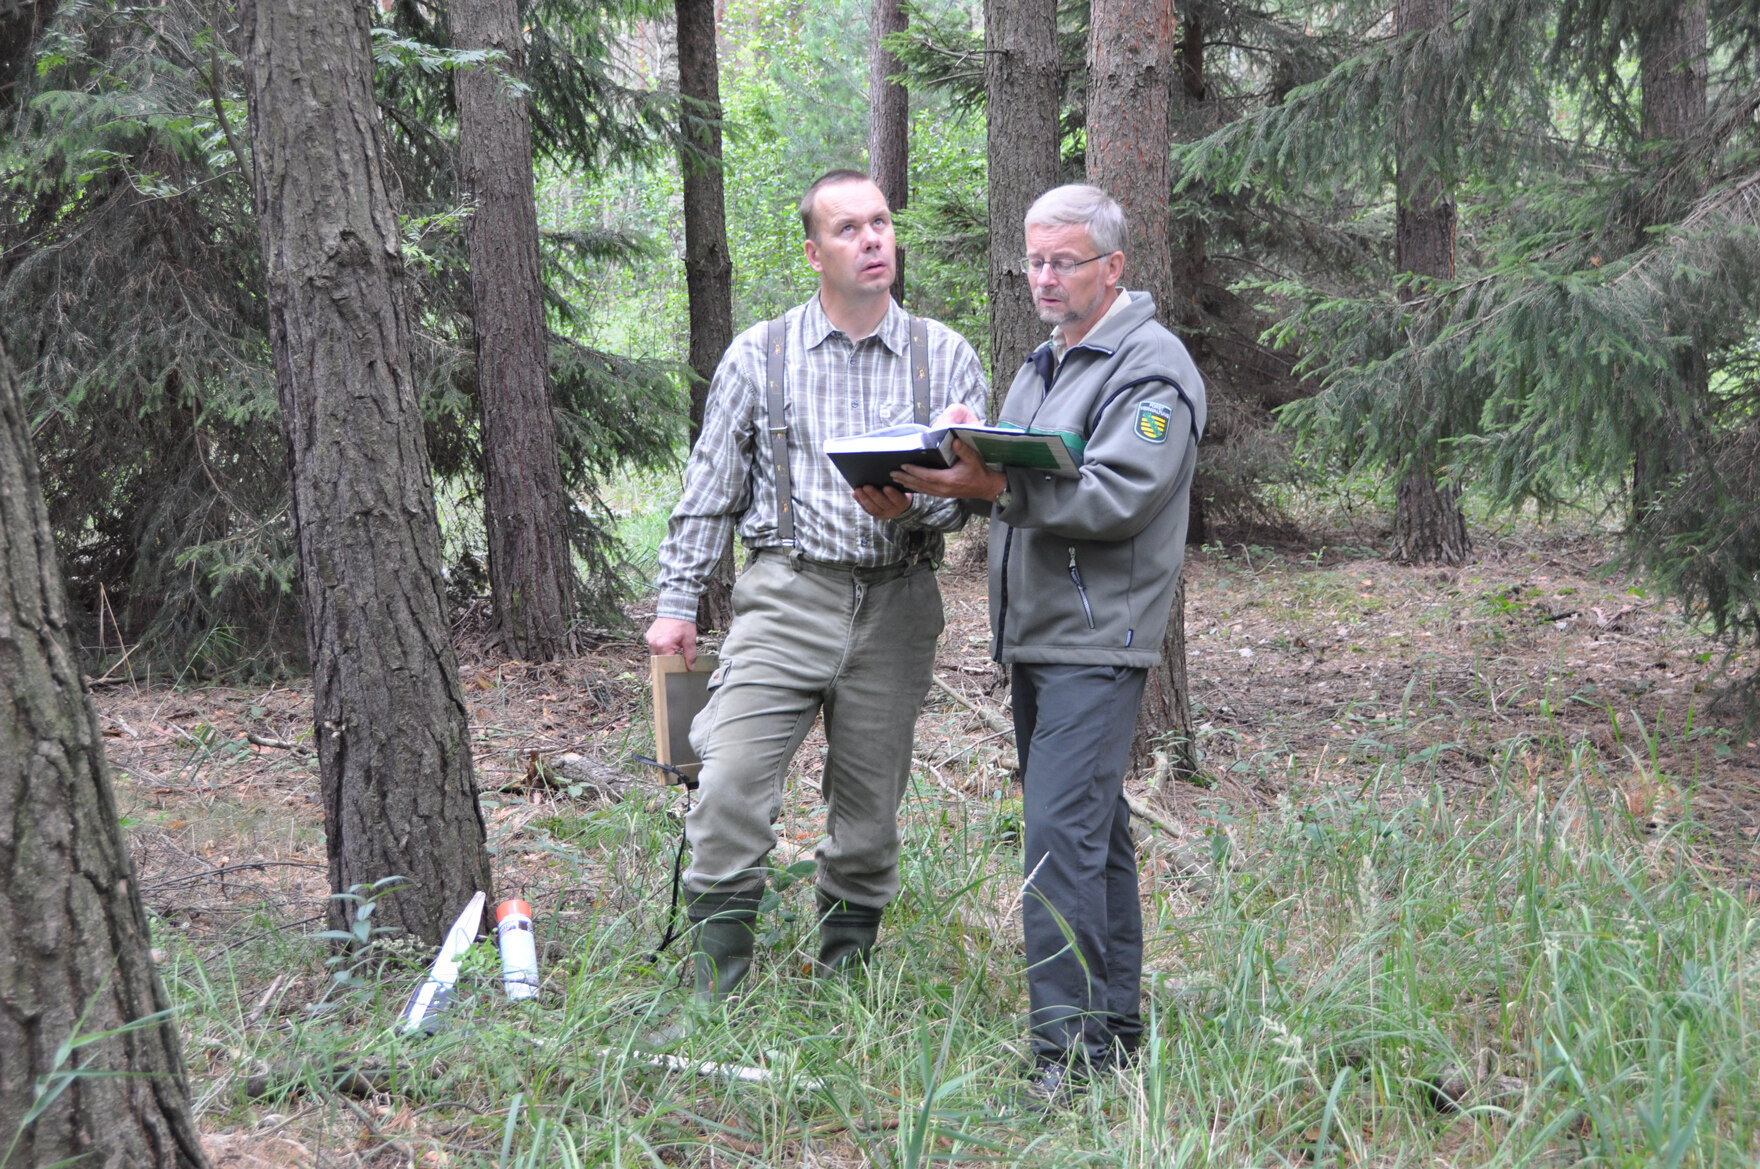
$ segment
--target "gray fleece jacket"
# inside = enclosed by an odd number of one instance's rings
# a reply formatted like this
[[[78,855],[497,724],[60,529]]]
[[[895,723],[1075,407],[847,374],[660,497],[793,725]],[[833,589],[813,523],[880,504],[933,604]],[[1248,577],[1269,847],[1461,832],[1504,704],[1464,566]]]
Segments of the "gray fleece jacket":
[[[1181,341],[1154,319],[1154,305],[1147,293],[1131,292],[1130,301],[1102,321],[1057,363],[1049,342],[1034,352],[1012,382],[998,424],[1065,435],[1080,464],[1080,478],[1062,478],[1019,468],[1007,468],[1010,497],[1006,508],[992,509],[989,557],[993,657],[1003,662],[1149,666],[1157,665],[1183,558],[1196,449],[1207,419],[1203,381]]]

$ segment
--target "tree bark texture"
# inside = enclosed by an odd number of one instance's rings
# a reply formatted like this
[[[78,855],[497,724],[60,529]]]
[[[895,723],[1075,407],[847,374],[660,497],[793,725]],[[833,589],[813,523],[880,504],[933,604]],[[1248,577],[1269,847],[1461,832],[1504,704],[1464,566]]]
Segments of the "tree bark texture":
[[[1425,152],[1443,115],[1441,94],[1407,88],[1398,128],[1397,157],[1396,266],[1404,283],[1404,274],[1441,279],[1452,278],[1455,206],[1438,169]],[[1420,456],[1396,492],[1393,559],[1407,564],[1460,563],[1472,549],[1456,490],[1439,486],[1431,474],[1429,452],[1417,452]],[[1452,0],[1395,0],[1395,34],[1402,37],[1418,33],[1445,33]]]
[[[290,471],[290,499],[310,657],[331,885],[336,892],[397,874],[410,884],[381,902],[377,920],[436,944],[475,890],[491,891],[491,872],[473,770],[468,720],[443,601],[439,539],[431,477],[410,358],[399,236],[379,140],[369,52],[368,8],[341,0],[246,0],[242,13],[254,162],[254,193],[265,257],[269,328]],[[331,926],[346,926],[345,903],[334,901]]]
[[[907,209],[909,194],[909,106],[907,86],[894,78],[903,71],[899,60],[883,46],[886,35],[908,31],[908,18],[901,0],[872,0],[871,17],[869,171],[894,213]],[[905,250],[899,246],[892,295],[902,306],[905,302]]]
[[[150,936],[116,809],[95,716],[72,654],[68,607],[20,395],[4,352],[0,352],[0,710],[0,920],[7,942],[0,950],[0,1163],[23,1166],[72,1163],[121,1167],[200,1167],[205,1163],[191,1113],[178,1034],[170,1018],[142,1023],[170,1006],[150,957]],[[45,1112],[19,1132],[38,1090],[66,1071],[79,1073]],[[59,1064],[56,1051],[66,1040],[124,1029],[121,1033],[80,1048]]]
[[[1108,191],[1125,209],[1130,234],[1122,287],[1146,290],[1154,298],[1162,322],[1178,321],[1178,297],[1174,287],[1168,204],[1171,88],[1181,80],[1175,41],[1176,25],[1172,0],[1092,0],[1088,61],[1087,174],[1089,182]]]
[[[985,70],[989,214],[989,342],[992,394],[990,413],[993,418],[1013,377],[1032,350],[1045,340],[1048,329],[1039,319],[1020,259],[1024,252],[1024,218],[1034,199],[1060,182],[1059,106],[1062,84],[1056,36],[1056,0],[985,0]]]
[[[734,335],[731,290],[732,267],[726,228],[715,0],[676,0],[678,73],[682,137],[688,145],[681,148],[682,198],[685,239],[684,257],[689,318],[689,362],[693,375],[689,407],[689,439],[693,448],[700,433],[711,378]],[[733,557],[730,543],[699,602],[698,628],[727,630],[732,618]]]
[[[1178,322],[1176,281],[1173,268],[1168,207],[1171,87],[1182,84],[1172,0],[1094,0],[1091,6],[1087,127],[1087,173],[1089,182],[1108,191],[1125,209],[1128,230],[1124,286],[1146,291],[1154,298],[1162,323]],[[1142,769],[1157,746],[1166,746],[1176,775],[1191,776],[1198,772],[1187,681],[1184,619],[1185,591],[1182,579],[1162,647],[1163,664],[1150,673],[1133,746],[1133,766]]]
[[[575,575],[568,531],[568,504],[562,480],[548,378],[548,341],[540,271],[529,114],[525,97],[508,86],[506,76],[524,80],[524,39],[517,0],[452,0],[448,10],[452,43],[458,50],[494,49],[505,55],[497,67],[455,70],[454,87],[458,109],[461,176],[471,210],[466,226],[485,475],[485,520],[489,573],[498,631],[507,652],[520,658],[547,662],[572,651],[570,625],[574,610]]]
[[[1672,18],[1666,20],[1639,44],[1642,94],[1641,134],[1646,143],[1660,144],[1688,138],[1701,131],[1708,114],[1708,17],[1706,0],[1690,0],[1672,6]],[[1703,352],[1695,347],[1678,352],[1671,372],[1660,375],[1656,400],[1664,406],[1663,418],[1639,420],[1633,467],[1633,519],[1639,519],[1649,509],[1680,466],[1672,453],[1684,439],[1678,412],[1669,408],[1672,403],[1704,400],[1710,380]]]
[[[1457,489],[1438,484],[1434,475],[1426,468],[1418,467],[1407,473],[1397,490],[1392,555],[1397,562],[1410,564],[1425,563],[1461,564],[1470,555],[1472,547],[1463,512],[1459,506]]]

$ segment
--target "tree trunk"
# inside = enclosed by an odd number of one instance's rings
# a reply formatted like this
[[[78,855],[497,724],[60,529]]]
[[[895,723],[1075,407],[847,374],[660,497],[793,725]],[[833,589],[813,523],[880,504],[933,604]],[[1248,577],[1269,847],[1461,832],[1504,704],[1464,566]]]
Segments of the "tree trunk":
[[[190,1108],[176,1025],[168,1017],[145,1022],[170,1007],[150,957],[150,936],[106,768],[100,731],[73,657],[68,608],[22,402],[5,354],[0,351],[0,710],[0,921],[8,941],[0,950],[0,1164],[26,1166],[69,1163],[155,1167],[199,1167],[205,1164]],[[24,1123],[39,1091],[66,1088],[28,1127]],[[64,1042],[118,1032],[57,1059]]]
[[[908,30],[908,19],[901,0],[873,0],[871,15],[869,171],[895,214],[907,208],[909,192],[909,107],[907,87],[893,78],[902,71],[898,59],[884,47],[883,37]],[[902,306],[905,302],[905,250],[899,246],[892,295]]]
[[[1396,267],[1399,273],[1442,279],[1452,277],[1455,206],[1433,161],[1425,155],[1425,147],[1435,141],[1435,127],[1442,115],[1436,94],[1406,93],[1406,110],[1398,125],[1396,237]],[[1472,549],[1456,490],[1439,487],[1433,479],[1431,452],[1421,452],[1396,493],[1393,558],[1402,564],[1459,563]],[[1394,11],[1396,36],[1446,29],[1452,0],[1396,0]]]
[[[1691,0],[1673,7],[1672,18],[1664,21],[1640,45],[1640,72],[1643,100],[1641,131],[1645,144],[1660,144],[1688,138],[1700,131],[1708,115],[1708,25],[1706,0]],[[1679,411],[1670,408],[1673,403],[1702,401],[1708,391],[1709,379],[1703,352],[1695,346],[1677,353],[1673,370],[1659,376],[1656,399],[1662,408],[1662,417],[1638,419],[1633,468],[1633,519],[1638,520],[1652,506],[1680,465],[1672,453],[1683,438]]]
[[[1171,89],[1181,78],[1172,0],[1094,0],[1091,7],[1087,125],[1087,170],[1089,182],[1106,190],[1125,208],[1129,234],[1124,286],[1150,293],[1163,323],[1176,323],[1189,293],[1181,295],[1174,274],[1168,208]],[[1133,765],[1140,770],[1155,747],[1165,745],[1176,774],[1190,776],[1198,772],[1186,675],[1183,580],[1176,594],[1162,650],[1163,664],[1151,672],[1133,746]]]
[[[732,267],[726,232],[715,0],[676,0],[678,77],[681,106],[681,136],[686,144],[680,154],[690,341],[689,362],[692,372],[689,439],[693,448],[700,433],[711,377],[734,335],[731,296]],[[732,618],[733,557],[730,543],[698,604],[699,629],[728,629]]]
[[[410,885],[380,903],[377,921],[435,943],[475,890],[490,891],[491,874],[471,757],[468,719],[444,606],[432,482],[410,359],[399,235],[377,130],[367,8],[340,0],[246,0],[242,13],[254,164],[254,193],[265,257],[269,331],[290,468],[290,506],[310,658],[331,885],[336,892],[397,874]],[[329,909],[332,926],[346,926],[346,906],[337,900]]]
[[[1428,468],[1420,466],[1408,472],[1397,490],[1392,555],[1397,562],[1408,564],[1461,564],[1471,552],[1472,547],[1464,516],[1458,501],[1458,492],[1452,487],[1440,486]]]
[[[1020,258],[1024,253],[1024,217],[1033,200],[1060,181],[1059,108],[1062,84],[1056,38],[1056,0],[985,0],[985,75],[988,161],[990,357],[992,393],[989,415],[993,418],[1009,385],[1030,352],[1046,339],[1048,328],[1039,320]]]
[[[574,609],[575,577],[548,376],[548,342],[539,259],[529,115],[525,97],[508,86],[507,77],[524,80],[524,39],[516,0],[451,0],[448,15],[452,44],[458,50],[496,49],[506,56],[494,66],[455,70],[454,89],[458,108],[461,179],[471,210],[466,226],[485,475],[485,522],[490,580],[498,630],[506,652],[517,657],[548,662],[571,651],[570,624]]]

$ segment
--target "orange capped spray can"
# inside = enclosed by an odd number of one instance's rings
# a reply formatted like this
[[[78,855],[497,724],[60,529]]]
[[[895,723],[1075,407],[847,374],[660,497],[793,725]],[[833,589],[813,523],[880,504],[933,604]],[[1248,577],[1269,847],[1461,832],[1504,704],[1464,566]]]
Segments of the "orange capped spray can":
[[[510,899],[500,903],[496,910],[498,944],[501,956],[505,991],[511,999],[535,998],[539,992],[539,976],[531,907],[524,900]]]

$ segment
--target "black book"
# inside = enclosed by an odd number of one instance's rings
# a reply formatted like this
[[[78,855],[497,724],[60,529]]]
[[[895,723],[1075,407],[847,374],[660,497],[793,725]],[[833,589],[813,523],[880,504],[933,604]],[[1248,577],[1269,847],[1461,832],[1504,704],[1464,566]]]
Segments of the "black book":
[[[930,428],[910,423],[853,436],[828,440],[824,448],[826,454],[852,487],[873,486],[898,486],[891,478],[892,472],[908,464],[941,469],[952,467],[957,460],[953,452],[954,435],[946,428]]]

